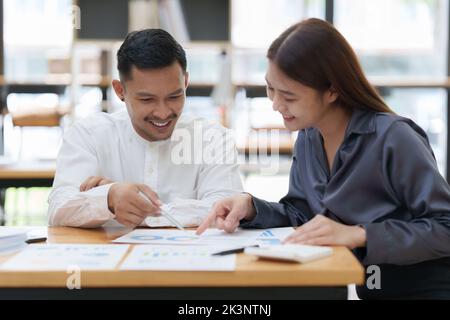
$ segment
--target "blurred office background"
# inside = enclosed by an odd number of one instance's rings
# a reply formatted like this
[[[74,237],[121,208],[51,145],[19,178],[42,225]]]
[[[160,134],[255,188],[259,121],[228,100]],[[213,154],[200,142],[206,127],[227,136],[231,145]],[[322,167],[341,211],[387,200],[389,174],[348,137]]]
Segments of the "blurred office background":
[[[280,116],[272,111],[270,102],[265,96],[264,75],[267,64],[265,53],[271,41],[290,25],[308,17],[317,17],[333,22],[356,50],[364,68],[371,81],[397,113],[414,119],[428,134],[442,174],[447,177],[449,172],[447,156],[448,143],[449,73],[449,0],[122,0],[0,0],[0,100],[1,106],[0,178],[1,222],[10,225],[46,225],[47,198],[55,160],[64,130],[75,120],[97,112],[112,112],[124,107],[111,90],[110,80],[117,76],[115,54],[128,31],[149,27],[161,27],[172,33],[187,49],[190,84],[185,112],[216,120],[235,131],[241,159],[244,183],[248,191],[266,199],[276,201],[286,193],[294,134],[282,130],[283,123]],[[279,167],[277,171],[263,170],[271,158],[276,160]],[[258,151],[273,151],[273,156],[257,158]],[[270,133],[281,128],[276,135]]]

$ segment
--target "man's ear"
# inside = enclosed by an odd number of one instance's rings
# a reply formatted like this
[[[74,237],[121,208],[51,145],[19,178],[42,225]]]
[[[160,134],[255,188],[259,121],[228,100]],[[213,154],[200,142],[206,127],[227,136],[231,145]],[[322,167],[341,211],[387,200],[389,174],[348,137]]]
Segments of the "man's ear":
[[[189,74],[186,70],[185,75],[185,88],[186,90],[189,84]]]
[[[120,80],[114,79],[112,82],[112,86],[116,94],[121,101],[125,101],[125,91],[124,87],[121,82]]]

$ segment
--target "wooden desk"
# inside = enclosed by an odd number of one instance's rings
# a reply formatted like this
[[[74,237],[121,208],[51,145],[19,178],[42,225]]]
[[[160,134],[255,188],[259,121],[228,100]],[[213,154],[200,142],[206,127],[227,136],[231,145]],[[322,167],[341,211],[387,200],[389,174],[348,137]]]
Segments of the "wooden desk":
[[[338,247],[332,257],[302,265],[290,263],[259,261],[253,257],[240,254],[237,258],[237,269],[233,272],[181,272],[147,271],[87,271],[81,273],[81,290],[66,290],[66,281],[68,276],[67,272],[12,272],[0,271],[0,299],[14,298],[113,298],[136,299],[142,298],[153,299],[294,299],[310,298],[347,299],[347,285],[352,283],[361,284],[364,278],[364,269],[347,248]],[[48,228],[48,243],[88,243],[105,244],[131,230],[118,227],[105,228],[90,230],[71,228]],[[0,263],[6,261],[6,257],[0,258]]]

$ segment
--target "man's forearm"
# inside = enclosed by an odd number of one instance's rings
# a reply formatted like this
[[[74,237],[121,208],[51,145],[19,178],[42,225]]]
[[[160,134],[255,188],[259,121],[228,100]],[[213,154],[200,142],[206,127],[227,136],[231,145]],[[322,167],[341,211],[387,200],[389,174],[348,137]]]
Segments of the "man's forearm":
[[[106,222],[114,218],[114,215],[108,210],[107,201],[107,196],[109,188],[109,185],[104,185],[86,192],[70,193],[59,190],[55,190],[49,199],[48,221],[50,226],[62,226],[79,227],[92,228],[101,226]]]

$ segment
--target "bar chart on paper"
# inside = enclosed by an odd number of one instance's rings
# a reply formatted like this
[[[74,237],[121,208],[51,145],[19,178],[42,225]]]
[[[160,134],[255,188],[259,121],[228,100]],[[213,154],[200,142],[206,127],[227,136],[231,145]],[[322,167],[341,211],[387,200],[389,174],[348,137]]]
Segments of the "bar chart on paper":
[[[235,268],[235,263],[236,259],[235,255],[231,255],[220,257],[210,255],[215,249],[210,247],[202,246],[167,246],[153,245],[140,245],[135,247],[123,263],[120,270],[153,270],[176,271],[233,271]]]

